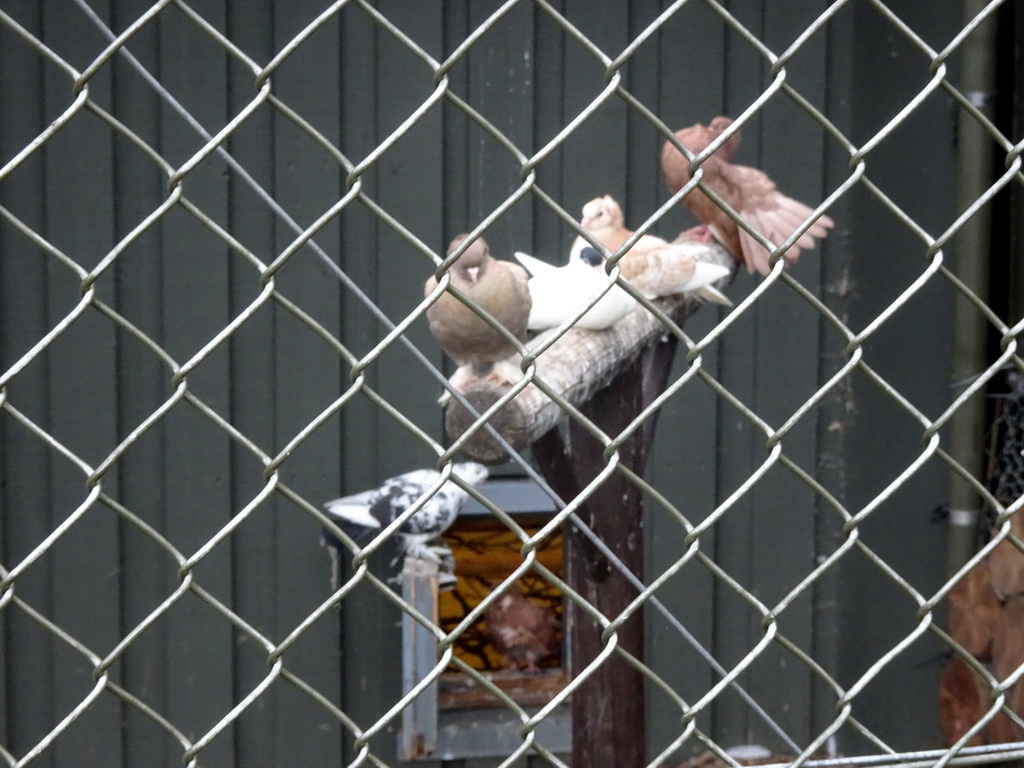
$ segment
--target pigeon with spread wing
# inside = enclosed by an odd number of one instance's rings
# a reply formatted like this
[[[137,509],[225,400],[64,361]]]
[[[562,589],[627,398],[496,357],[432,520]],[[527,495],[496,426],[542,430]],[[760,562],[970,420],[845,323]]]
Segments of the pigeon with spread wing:
[[[735,210],[739,216],[774,245],[779,246],[813,215],[811,208],[779,192],[769,177],[758,169],[732,164],[731,160],[738,146],[740,137],[738,131],[702,163],[703,182]],[[682,200],[707,229],[708,234],[730,251],[751,273],[756,270],[766,275],[770,272],[769,251],[696,186]],[[697,154],[704,150],[733,124],[729,117],[715,117],[708,126],[697,124],[677,131],[675,136],[690,152]],[[673,194],[692,180],[689,170],[690,162],[669,140],[663,146],[661,162],[666,185]],[[802,249],[814,248],[816,239],[824,238],[834,223],[827,215],[820,215],[783,255],[786,265],[795,264]]]

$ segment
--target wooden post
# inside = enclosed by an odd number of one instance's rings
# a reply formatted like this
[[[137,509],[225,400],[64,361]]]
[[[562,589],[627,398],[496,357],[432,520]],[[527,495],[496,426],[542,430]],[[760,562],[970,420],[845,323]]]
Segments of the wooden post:
[[[401,729],[399,739],[399,757],[406,762],[432,755],[436,751],[438,732],[438,688],[436,680],[402,712]],[[402,693],[407,694],[436,666],[438,659],[437,642],[433,634],[407,614],[402,616]],[[422,614],[438,623],[437,593],[438,565],[422,558],[407,555],[404,559],[402,574],[402,598]]]
[[[645,765],[645,716],[643,677],[619,657],[611,656],[572,696],[573,764],[595,768],[633,768]],[[611,436],[620,433],[665,386],[672,364],[677,340],[673,337],[652,346],[582,407],[584,414]],[[580,510],[580,516],[636,577],[644,578],[642,493],[620,473],[614,474],[599,487]],[[609,619],[616,616],[636,597],[636,588],[594,548],[578,529],[571,528],[566,537],[565,566],[567,584]],[[607,465],[602,446],[585,430],[575,425],[570,428],[571,451],[555,428],[534,443],[534,453],[547,480],[562,497],[569,500]],[[570,674],[575,678],[602,650],[601,627],[567,600],[564,627],[569,646]],[[644,428],[638,431],[623,445],[620,453],[622,464],[642,475],[654,432],[655,414]],[[619,628],[619,646],[641,660],[644,656],[643,613],[636,613]]]

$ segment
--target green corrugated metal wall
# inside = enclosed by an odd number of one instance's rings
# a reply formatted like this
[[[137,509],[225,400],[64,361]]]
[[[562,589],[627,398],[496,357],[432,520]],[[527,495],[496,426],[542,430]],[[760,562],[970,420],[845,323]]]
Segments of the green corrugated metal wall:
[[[0,185],[0,203],[80,263],[90,268],[165,198],[166,179],[147,158],[85,113]],[[9,386],[7,400],[94,466],[173,392],[164,366],[136,340],[90,312]],[[433,91],[432,75],[396,40],[352,4],[343,9],[273,74],[274,93],[355,159],[363,157]],[[179,209],[133,243],[99,284],[100,296],[184,362],[256,298],[261,288],[253,268]],[[259,461],[182,402],[104,477],[104,489],[190,554],[252,499],[265,482]],[[189,390],[272,454],[347,387],[347,371],[330,348],[286,313],[268,304],[189,376]],[[107,509],[98,505],[18,582],[18,594],[102,655],[178,586],[175,563]],[[522,2],[452,70],[450,84],[523,149],[542,147],[604,87],[603,69],[532,4]],[[452,106],[442,102],[363,177],[369,195],[426,243],[441,249],[453,235],[472,227],[521,183],[515,161]],[[192,737],[206,731],[266,674],[264,656],[200,601],[188,598],[145,634],[114,667],[120,683],[168,711]],[[327,559],[317,545],[318,526],[297,508],[280,499],[264,504],[198,567],[200,583],[277,641],[330,594]],[[672,126],[743,110],[769,82],[764,60],[702,4],[692,2],[636,53],[624,71],[626,87]],[[917,56],[865,3],[853,3],[807,43],[788,66],[789,80],[857,142],[867,140],[924,84],[907,63]],[[844,361],[842,339],[780,284],[706,356],[709,370],[772,425],[778,425]],[[835,517],[785,473],[773,470],[715,529],[714,558],[764,602],[776,601],[842,539]],[[880,491],[919,448],[920,430],[857,376],[793,431],[786,452],[858,507]],[[838,224],[822,253],[807,254],[792,274],[860,329],[924,268],[923,247],[861,189],[833,211]],[[697,521],[738,486],[767,454],[747,420],[698,385],[674,400],[662,417],[650,472],[654,484]],[[365,728],[392,705],[399,691],[397,609],[362,587],[345,600],[339,616],[324,617],[299,643],[292,664]],[[624,201],[628,222],[640,223],[666,198],[658,169],[659,137],[644,119],[613,99],[539,167],[539,184],[574,215],[587,199],[607,192]],[[781,627],[849,683],[912,626],[912,606],[864,565],[850,562],[782,616]],[[18,611],[0,611],[0,741],[18,752],[41,738],[92,686],[90,667]],[[314,502],[356,490],[431,459],[363,397],[319,429],[283,466],[284,483]],[[19,561],[86,498],[81,472],[0,412],[0,550],[5,564]],[[129,48],[209,130],[216,132],[253,97],[251,74],[171,6],[134,38]],[[320,709],[280,681],[202,754],[205,765],[328,766],[352,759],[351,742]],[[345,194],[345,177],[329,156],[281,116],[264,107],[230,138],[228,149],[304,227]],[[871,157],[870,174],[921,222],[940,231],[952,220],[952,189],[927,180],[951,177],[953,112],[938,94]],[[5,369],[79,301],[78,279],[4,222],[0,226],[0,368]],[[417,305],[431,264],[357,204],[317,233],[316,240],[396,322]],[[777,96],[745,132],[739,161],[762,166],[793,197],[816,202],[847,177],[847,159],[795,105]],[[868,345],[870,360],[930,414],[947,403],[949,292],[930,288]],[[928,514],[944,497],[943,473],[932,463],[869,522],[862,536],[924,590],[938,585],[943,539]],[[69,79],[7,31],[0,32],[0,158],[7,160],[58,115],[72,98]],[[177,765],[181,750],[145,718],[105,697],[65,735],[41,765]],[[900,747],[933,746],[936,642],[916,644],[860,701],[863,721]],[[761,634],[746,605],[691,565],[658,593],[726,666],[742,657]],[[267,263],[294,239],[215,155],[185,181],[185,194]],[[293,257],[277,276],[279,289],[361,355],[385,332],[307,249]],[[177,165],[204,143],[119,59],[91,82],[92,95]],[[323,8],[321,0],[192,3],[192,7],[257,61],[266,62]],[[802,742],[834,717],[822,685],[780,653],[770,651],[745,678],[748,688]],[[380,11],[438,58],[452,51],[498,4],[452,0],[440,3],[379,2]],[[423,428],[441,439],[438,387],[399,346],[366,371],[370,385]],[[81,69],[107,44],[75,7],[7,0],[3,9]],[[526,250],[559,262],[572,236],[542,204],[528,197],[486,233],[494,253]],[[603,50],[617,53],[658,14],[661,3],[565,1],[556,5]],[[714,681],[674,632],[649,616],[649,662],[690,701]],[[823,3],[731,2],[730,9],[776,53],[818,15]],[[929,42],[948,41],[960,23],[956,3],[890,3]],[[723,744],[772,739],[728,693],[704,723]],[[658,573],[682,553],[683,532],[655,513],[647,526],[649,571]],[[651,693],[648,730],[652,754],[678,733],[678,721]],[[148,2],[117,0],[92,5],[117,32],[146,10]],[[420,321],[408,335],[438,365],[442,357]],[[719,309],[706,306],[686,329],[696,338],[712,327]],[[728,292],[738,303],[759,281],[741,274]],[[668,236],[691,221],[677,210],[656,228]],[[930,324],[900,322],[911,311]]]

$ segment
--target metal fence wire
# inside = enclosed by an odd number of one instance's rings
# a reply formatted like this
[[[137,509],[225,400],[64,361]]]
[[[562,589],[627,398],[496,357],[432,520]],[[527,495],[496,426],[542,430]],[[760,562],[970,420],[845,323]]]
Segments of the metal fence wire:
[[[683,691],[666,669],[629,657],[672,727],[646,750],[649,766],[675,765],[704,750],[733,767],[742,756],[715,735],[730,710],[708,714],[731,697],[777,753],[761,763],[942,765],[1024,758],[1024,713],[1013,700],[1024,657],[1002,667],[946,627],[947,599],[1001,545],[1024,557],[1011,517],[1021,509],[1021,318],[1006,318],[950,259],[950,242],[990,212],[992,198],[1021,183],[1021,142],[997,129],[986,103],[950,69],[1001,9],[998,0],[968,12],[955,35],[936,49],[882,0],[818,2],[813,20],[787,29],[785,50],[770,49],[733,2],[682,0],[664,6],[618,51],[594,43],[585,19],[548,0],[514,0],[490,6],[485,18],[448,29],[461,37],[443,53],[425,47],[388,4],[356,0],[294,11],[290,36],[264,58],[246,49],[238,30],[270,22],[244,9],[227,25],[221,11],[201,2],[112,3],[116,11],[73,0],[55,14],[40,3],[11,3],[0,9],[5,89],[18,93],[12,66],[48,85],[44,105],[9,98],[4,126],[42,117],[42,131],[8,131],[1,158],[2,281],[14,287],[27,271],[46,277],[45,323],[21,321],[12,303],[4,314],[0,411],[5,429],[0,597],[4,700],[0,755],[5,765],[129,763],[146,738],[186,765],[313,764],[308,757],[244,755],[239,730],[277,695],[337,737],[342,752],[321,756],[322,764],[393,765],[403,713],[431,694],[441,673],[454,668],[493,692],[492,682],[453,653],[467,621],[446,632],[391,579],[389,536],[361,546],[343,536],[298,479],[299,467],[338,462],[323,435],[368,411],[448,473],[458,449],[440,436],[440,407],[428,418],[388,392],[376,371],[397,357],[431,402],[448,383],[432,341],[416,334],[435,295],[406,306],[370,289],[364,273],[333,256],[339,218],[356,211],[421,260],[413,283],[448,274],[442,242],[427,242],[376,194],[387,185],[389,153],[435,118],[439,107],[512,157],[518,178],[486,213],[463,227],[480,236],[527,201],[556,224],[562,241],[579,233],[575,205],[545,183],[546,164],[612,104],[659,135],[656,148],[679,127],[632,92],[626,72],[645,46],[690,12],[708,15],[757,60],[758,95],[733,114],[743,128],[779,99],[816,127],[847,170],[814,208],[835,218],[842,239],[841,206],[854,194],[866,193],[879,213],[897,220],[914,251],[883,258],[915,261],[915,276],[870,320],[857,325],[777,258],[767,277],[737,277],[755,287],[692,337],[673,324],[683,357],[663,398],[619,435],[604,435],[606,469],[576,498],[561,498],[529,460],[513,450],[514,473],[540,489],[554,512],[532,532],[476,490],[471,496],[513,531],[524,559],[509,580],[529,571],[560,587],[564,599],[601,622],[607,652],[536,707],[498,693],[516,742],[497,762],[568,765],[570,757],[552,746],[543,730],[592,670],[619,657],[618,628],[633,615],[660,616],[694,675],[709,682]],[[488,94],[485,78],[458,89],[454,74],[509,15],[527,10],[563,45],[578,47],[602,84],[537,146],[522,146],[496,125],[477,101]],[[757,435],[764,452],[751,472],[693,517],[655,481],[627,473],[619,453],[626,438],[688,387],[702,387]],[[402,114],[373,146],[355,155],[278,90],[298,61],[307,88],[338,82],[303,58],[327,31],[355,15],[379,44],[398,45],[429,87],[395,107]],[[873,13],[913,56],[924,85],[907,86],[902,107],[865,140],[855,142],[791,76],[805,50],[855,7]],[[783,291],[836,337],[840,362],[779,421],[728,388],[710,360],[731,331]],[[941,94],[1002,167],[938,229],[923,224],[872,175],[872,156]],[[770,599],[734,573],[709,542],[772,473],[785,473],[833,520],[838,540]],[[302,345],[328,350],[341,373],[331,403],[269,432],[203,381],[236,347],[273,329],[263,321],[269,308],[279,325],[301,328]],[[367,719],[339,698],[338,684],[304,668],[310,647],[338,633],[338,609],[376,599],[397,637],[403,616],[437,641],[436,661]],[[881,554],[865,530],[924,468],[939,466],[976,498],[992,535],[938,584],[922,589],[910,562]],[[920,312],[920,297],[942,290],[999,345],[947,402],[921,404],[865,353],[898,314]],[[893,419],[910,420],[922,442],[909,458],[893,452],[887,480],[856,504],[799,455],[805,423],[855,382],[883,396]],[[175,319],[140,319],[155,287],[132,282],[131,264],[149,244],[196,225],[248,283],[232,295],[229,313],[202,321],[201,344],[171,343]],[[892,671],[924,637],[962,661],[980,690],[973,719],[953,730],[952,744],[889,738],[861,706],[866,691],[899,686]],[[863,620],[907,627],[855,675],[839,675],[820,642],[786,626],[787,614],[854,557],[898,597],[883,617]],[[100,247],[61,219],[60,189],[41,215],[27,193],[43,162],[83,162],[86,177],[108,178],[107,158],[128,156],[163,180],[160,204],[140,211],[129,192],[104,224],[117,241]],[[679,535],[677,552],[641,578],[631,573],[577,512],[603,477],[624,472]],[[297,526],[314,560],[324,557],[310,532],[327,525],[349,549],[333,589],[311,595],[274,569],[281,593],[272,609],[246,588],[246,574],[219,566],[227,550],[267,566]],[[635,585],[635,598],[621,615],[599,616],[537,553],[564,524],[578,527]],[[267,167],[245,142],[271,124],[296,134],[343,187],[331,205],[302,212],[272,192]],[[109,445],[71,437],[50,409],[90,388],[79,365],[101,355],[122,374],[137,359],[162,393],[160,399],[102,414],[111,399],[87,400],[84,432],[117,419]],[[219,683],[225,690],[197,705],[191,695],[152,694],[140,669],[166,663],[169,651],[153,638],[170,626],[200,659],[209,636],[226,631],[246,658],[244,676],[183,681],[198,696]],[[666,584],[696,568],[754,616],[758,637],[727,660],[703,648],[711,629],[676,610]],[[195,452],[209,441],[230,456],[210,472],[257,473],[260,481],[225,499],[196,498],[165,456],[163,474],[139,460],[176,418]],[[155,54],[187,29],[182,58],[215,49],[225,71],[243,70],[252,90],[233,90],[227,113],[212,114]],[[946,438],[959,414],[985,408],[987,388],[1008,369],[1015,384],[997,416],[996,484],[954,452]],[[807,727],[795,733],[773,705],[746,690],[747,677],[772,653],[786,660],[769,675],[810,677],[816,690]],[[314,299],[290,289],[289,270],[301,258],[316,264],[319,279],[367,317],[341,332]],[[359,626],[371,620],[350,610],[342,623],[346,691],[387,691],[399,661],[359,671]],[[116,594],[152,588],[160,595],[142,608],[91,594],[78,560],[140,570]],[[162,281],[172,284],[179,268],[200,265],[176,310],[187,317],[206,254],[164,260]],[[339,117],[343,132],[357,133],[383,106],[349,99]],[[111,754],[71,756],[82,722],[92,734],[108,728]],[[148,511],[181,495],[202,522],[177,525]],[[652,232],[701,178],[651,210],[633,211]],[[51,485],[53,509],[11,503],[17,490]],[[42,678],[21,683],[35,647],[59,659]],[[272,381],[303,362],[289,351],[256,374]],[[59,141],[87,121],[94,144],[58,150]],[[225,216],[223,177],[253,214]],[[12,470],[33,454],[45,458],[48,476],[19,476]],[[112,330],[107,347],[82,348],[82,327]],[[344,494],[374,487],[383,476],[345,477]],[[542,378],[527,354],[523,379],[501,402]],[[360,256],[366,269],[398,270],[383,252]],[[267,749],[286,723],[260,721]],[[1001,717],[1012,724],[1001,742],[984,736]],[[576,406],[549,392],[572,421],[587,419]],[[68,619],[70,601],[87,603],[88,620]],[[85,686],[62,681],[84,666],[92,682]],[[254,245],[253,223],[268,228],[270,245]],[[168,152],[160,142],[171,133],[192,137]],[[139,98],[111,98],[111,77]],[[472,610],[476,620],[498,599],[493,593]],[[106,520],[102,542],[81,534]],[[367,426],[361,439],[368,453],[379,436]],[[280,612],[274,632],[267,630],[264,610]],[[66,365],[53,361],[69,349],[81,356]],[[220,520],[210,510],[228,503],[232,514]],[[279,511],[272,524],[262,512],[272,502]],[[1007,610],[1014,595],[1000,594],[999,610]],[[934,343],[949,347],[954,328]],[[361,467],[358,449],[344,459]]]

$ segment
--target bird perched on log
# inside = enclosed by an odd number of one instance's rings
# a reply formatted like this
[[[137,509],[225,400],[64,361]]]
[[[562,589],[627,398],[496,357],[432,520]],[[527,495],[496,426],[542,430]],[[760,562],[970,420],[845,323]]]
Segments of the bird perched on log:
[[[405,512],[440,478],[442,472],[432,469],[419,469],[386,480],[380,487],[324,503],[327,515],[354,540],[361,541],[390,524]],[[444,565],[447,547],[437,540],[452,525],[468,497],[468,492],[449,479],[410,517],[396,531],[399,543],[399,556],[406,555],[422,558]],[[484,465],[473,462],[464,462],[453,465],[452,474],[471,486],[477,486],[487,478],[489,472]],[[344,545],[334,536],[324,530],[324,543],[339,551]]]
[[[682,293],[690,293],[713,302],[730,306],[732,302],[710,284],[730,274],[730,270],[723,266],[695,259],[700,249],[692,245],[670,242],[652,235],[642,235],[618,262],[622,277],[647,298],[654,298]],[[589,200],[583,207],[580,226],[586,230],[608,250],[615,253],[634,233],[625,227],[622,209],[610,195]],[[577,236],[570,252],[571,260],[579,259],[585,248],[593,248],[582,236]]]
[[[452,294],[444,292],[426,312],[431,332],[445,353],[460,366],[450,380],[453,386],[461,392],[473,380],[493,377],[500,381],[515,382],[522,376],[520,369],[507,359],[516,353],[516,347],[489,323]],[[451,284],[478,307],[486,311],[520,341],[525,340],[532,297],[527,286],[528,277],[524,269],[517,264],[494,259],[485,240],[477,237],[450,268]],[[453,238],[446,254],[451,255],[467,237],[465,233]],[[438,280],[432,276],[425,282],[424,295],[428,296],[437,288]]]
[[[526,663],[525,672],[535,674],[539,672],[537,662],[555,652],[558,646],[557,628],[558,620],[551,611],[524,596],[517,585],[512,585],[485,611],[485,621],[488,633],[495,647],[506,659],[512,667],[518,669],[522,663]]]
[[[594,270],[592,266],[579,259],[571,259],[567,265],[556,267],[522,252],[517,252],[513,255],[532,275],[527,286],[533,299],[528,321],[529,330],[543,330],[559,326],[608,284],[608,276],[602,271]],[[636,307],[636,300],[616,284],[594,306],[575,323],[574,327],[592,330],[600,330],[608,327]]]
[[[792,235],[813,213],[811,208],[779,192],[768,176],[758,169],[732,164],[731,160],[739,145],[740,137],[738,131],[702,163],[703,183],[726,202],[750,225],[776,247]],[[769,273],[769,251],[737,224],[735,220],[707,196],[700,188],[696,187],[681,200],[707,228],[704,234],[706,238],[713,237],[733,254],[751,272]],[[675,132],[676,139],[694,154],[699,154],[733,124],[731,118],[720,116],[713,119],[709,125],[696,124]],[[689,170],[690,161],[669,141],[665,142],[662,152],[661,163],[666,184],[671,193],[677,192],[692,179]],[[783,255],[786,265],[795,264],[802,249],[814,248],[816,239],[824,238],[834,223],[828,216],[821,215]]]

